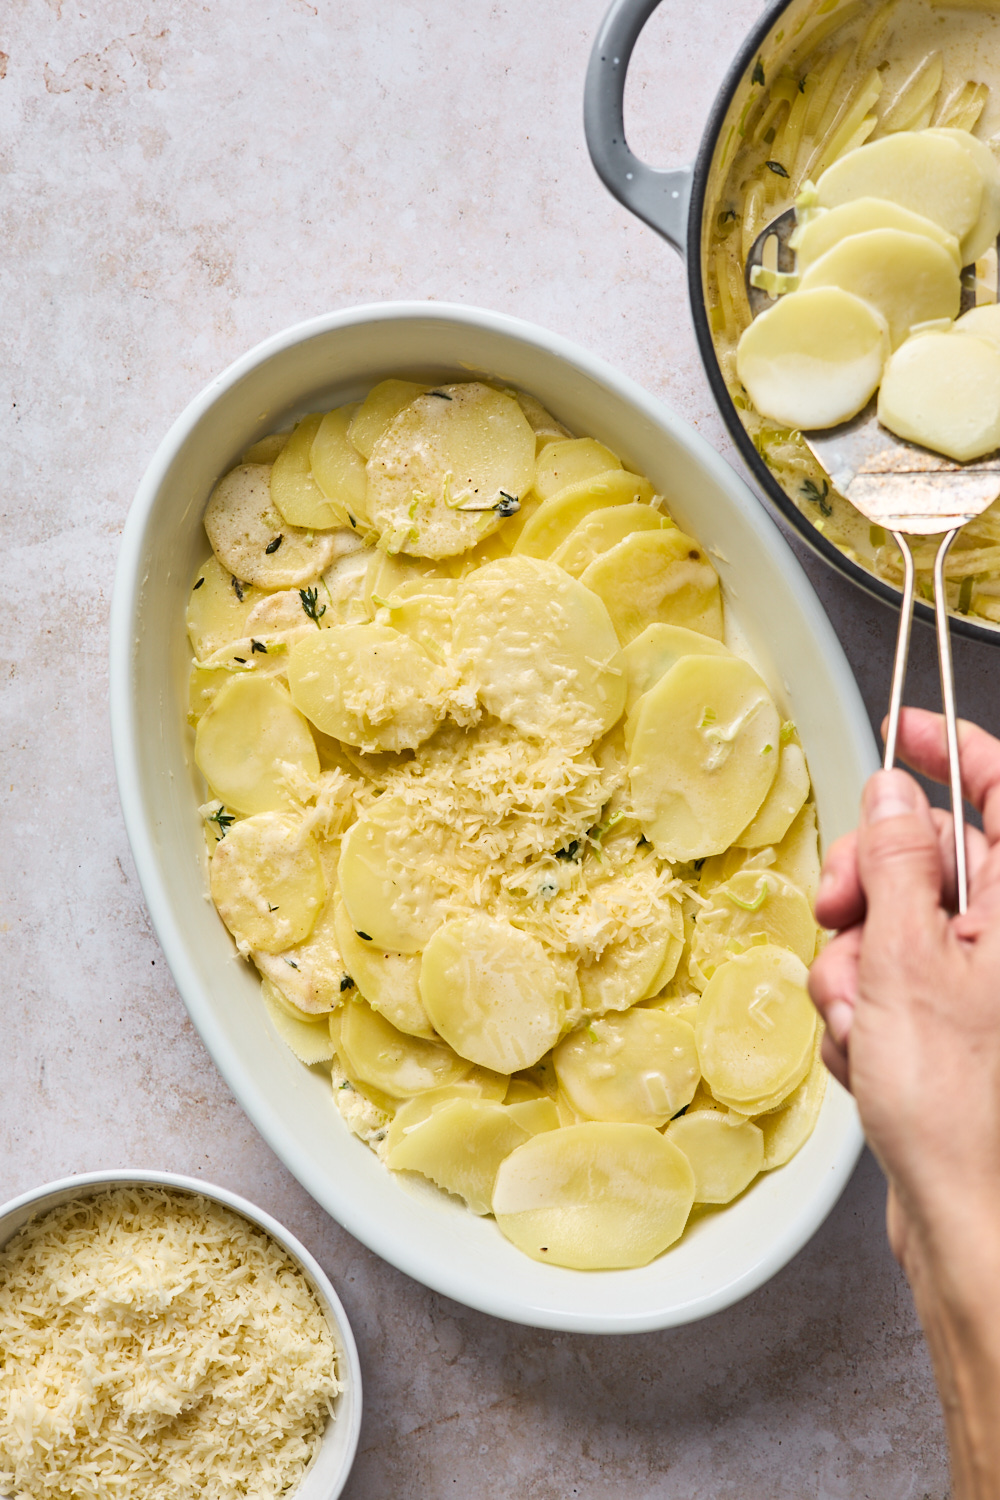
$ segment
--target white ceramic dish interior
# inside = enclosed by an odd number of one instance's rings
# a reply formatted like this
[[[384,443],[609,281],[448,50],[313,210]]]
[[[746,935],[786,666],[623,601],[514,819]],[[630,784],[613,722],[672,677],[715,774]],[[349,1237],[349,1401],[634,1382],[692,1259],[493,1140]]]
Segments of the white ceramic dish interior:
[[[799,727],[815,785],[824,842],[854,825],[862,782],[878,762],[863,702],[833,630],[793,554],[744,482],[684,423],[611,367],[555,335],[511,318],[460,306],[397,303],[356,308],[303,323],[260,345],[212,382],[179,418],[160,446],[139,488],[124,531],[111,619],[111,722],[120,796],[137,869],[160,943],[190,1014],[227,1082],[268,1142],[316,1199],[358,1239],[414,1278],[469,1306],[529,1325],[584,1331],[638,1331],[684,1323],[719,1310],[761,1285],[804,1245],[836,1202],[856,1163],[862,1140],[852,1100],[832,1084],[814,1135],[790,1164],[762,1178],[733,1206],[696,1224],[680,1244],[646,1269],[586,1274],[534,1263],[503,1239],[492,1220],[481,1219],[419,1180],[390,1175],[341,1122],[321,1071],[308,1071],[277,1041],[258,997],[258,984],[206,898],[205,850],[196,806],[203,798],[185,718],[190,652],[182,622],[193,573],[209,551],[200,520],[213,485],[252,441],[303,413],[357,399],[377,380],[391,374],[437,380],[485,375],[530,390],[572,430],[602,439],[663,492],[676,519],[708,548],[722,576],[729,611],[770,684]]]
[[[309,1281],[331,1327],[337,1352],[338,1376],[345,1388],[334,1402],[335,1418],[328,1424],[321,1446],[294,1494],[294,1500],[338,1500],[353,1464],[359,1438],[362,1406],[360,1366],[355,1341],[344,1309],[326,1274],[305,1247],[279,1223],[261,1209],[228,1190],[189,1177],[161,1172],[126,1169],[64,1178],[38,1188],[0,1206],[0,1247],[4,1246],[26,1223],[72,1200],[88,1197],[110,1187],[142,1184],[198,1193],[235,1211],[270,1235],[289,1255]]]

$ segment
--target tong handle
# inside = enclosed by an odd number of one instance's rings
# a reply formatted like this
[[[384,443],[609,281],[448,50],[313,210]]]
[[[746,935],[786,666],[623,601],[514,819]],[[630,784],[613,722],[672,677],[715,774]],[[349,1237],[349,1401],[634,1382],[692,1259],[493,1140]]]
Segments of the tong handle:
[[[959,528],[955,527],[943,536],[936,555],[934,567],[934,603],[942,703],[944,711],[949,764],[949,776],[955,845],[957,905],[960,914],[967,910],[968,893],[964,809],[958,744],[953,667],[944,573],[945,558]],[[899,718],[908,660],[913,613],[915,582],[914,560],[908,539],[903,533],[894,531],[892,535],[900,549],[904,564],[904,587],[895,654],[883,767],[889,770],[895,763]]]

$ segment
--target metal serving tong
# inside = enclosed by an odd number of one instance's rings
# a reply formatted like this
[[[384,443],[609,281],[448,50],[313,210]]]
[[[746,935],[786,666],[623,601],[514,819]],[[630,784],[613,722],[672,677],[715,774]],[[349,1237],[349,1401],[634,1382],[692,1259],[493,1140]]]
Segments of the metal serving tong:
[[[888,726],[883,765],[887,770],[895,764],[900,709],[905,681],[913,617],[915,568],[908,537],[943,533],[934,563],[934,604],[942,700],[946,724],[951,802],[954,825],[958,911],[967,910],[968,889],[962,785],[958,746],[953,669],[944,570],[946,556],[961,527],[981,514],[1000,494],[1000,452],[963,465],[891,434],[878,422],[875,397],[857,416],[838,427],[801,434],[836,489],[870,522],[890,532],[901,551],[904,564],[904,587],[893,669]],[[787,243],[796,224],[794,207],[778,217],[753,242],[745,268],[748,301],[754,318],[772,304],[772,297],[749,282],[753,268],[764,263],[765,248],[773,237],[777,242],[777,270],[794,271],[794,253]],[[962,272],[962,312],[975,305],[974,267]]]

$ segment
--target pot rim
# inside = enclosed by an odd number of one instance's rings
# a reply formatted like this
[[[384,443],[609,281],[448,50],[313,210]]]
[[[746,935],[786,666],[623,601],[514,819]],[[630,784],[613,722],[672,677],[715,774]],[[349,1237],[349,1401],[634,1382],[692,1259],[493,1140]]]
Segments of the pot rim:
[[[693,166],[686,250],[689,304],[701,359],[717,409],[742,460],[768,500],[814,553],[875,599],[897,612],[901,605],[901,591],[852,560],[823,535],[795,505],[761,457],[740,418],[722,373],[708,319],[702,269],[702,238],[707,185],[718,140],[728,109],[755,56],[792,0],[775,0],[752,27],[733,59],[712,105]],[[948,612],[952,631],[967,638],[995,646],[1000,645],[1000,629],[977,623],[969,617]],[[931,628],[936,628],[933,606],[918,598],[914,606],[914,619]]]

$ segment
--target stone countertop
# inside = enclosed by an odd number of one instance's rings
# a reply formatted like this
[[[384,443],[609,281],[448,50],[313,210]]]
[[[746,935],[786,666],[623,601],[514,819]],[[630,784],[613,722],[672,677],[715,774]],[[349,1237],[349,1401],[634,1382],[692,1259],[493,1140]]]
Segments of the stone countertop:
[[[697,360],[680,263],[660,240],[612,201],[591,171],[581,131],[581,79],[605,0],[470,0],[464,5],[396,0],[221,0],[215,4],[21,0],[0,18],[0,136],[4,369],[3,596],[10,632],[2,700],[2,942],[4,1043],[0,1068],[0,1198],[64,1174],[129,1164],[203,1175],[265,1205],[308,1243],[337,1283],[358,1336],[366,1381],[364,1429],[348,1500],[491,1496],[493,1500],[691,1500],[940,1499],[948,1492],[943,1434],[928,1361],[907,1291],[885,1245],[881,1175],[868,1156],[824,1228],[789,1267],[740,1305],[686,1330],[624,1338],[569,1336],[510,1326],[447,1301],[383,1264],[324,1215],[269,1150],[230,1095],[188,1021],[149,926],[120,817],[107,729],[107,613],[118,541],[131,496],[161,434],[211,376],[268,334],[319,312],[379,299],[428,298],[477,304],[531,319],[585,344],[664,399],[735,463]],[[646,29],[630,82],[630,135],[636,150],[662,166],[689,160],[729,57],[759,9],[751,0],[703,0],[698,6],[665,5]],[[894,618],[793,543],[835,622],[876,720],[887,698]],[[991,649],[956,643],[960,711],[1000,728]],[[917,629],[909,701],[936,703],[936,665],[930,631]]]

